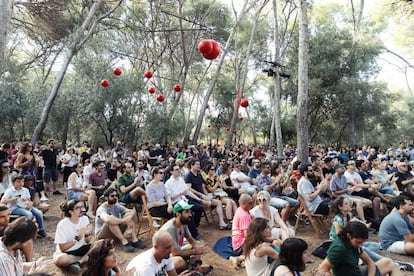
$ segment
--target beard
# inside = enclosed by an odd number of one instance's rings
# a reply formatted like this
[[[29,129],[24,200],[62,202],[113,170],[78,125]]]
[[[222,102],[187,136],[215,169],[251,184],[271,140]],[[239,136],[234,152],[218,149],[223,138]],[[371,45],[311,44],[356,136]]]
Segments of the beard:
[[[186,219],[182,217],[180,217],[180,221],[182,225],[188,225],[191,221],[192,217],[191,216]]]
[[[108,199],[108,204],[113,205],[117,203],[117,198],[113,198],[115,199]]]

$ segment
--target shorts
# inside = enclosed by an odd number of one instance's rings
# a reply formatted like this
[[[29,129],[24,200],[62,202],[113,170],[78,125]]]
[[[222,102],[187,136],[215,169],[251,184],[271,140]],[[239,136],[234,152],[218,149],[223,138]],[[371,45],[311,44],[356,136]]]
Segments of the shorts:
[[[406,254],[405,249],[405,241],[397,241],[390,245],[390,246],[385,250],[389,252],[403,255]]]
[[[43,174],[43,178],[44,182],[48,183],[52,178],[52,181],[57,181],[58,179],[58,172],[57,168],[45,168]]]
[[[80,201],[80,197],[85,194],[84,193],[83,191],[79,191],[71,189],[70,188],[67,192],[68,196],[68,200],[75,200]]]
[[[88,252],[91,246],[91,244],[86,244],[77,249],[72,251],[63,252],[67,254],[76,256],[81,257],[85,256]]]
[[[99,240],[100,239],[107,239],[105,238],[117,239],[114,234],[110,231],[109,226],[106,224],[104,224],[100,230],[96,233],[95,238]],[[121,230],[122,234],[126,229],[126,225],[124,224],[120,224],[119,226]]]
[[[124,194],[122,198],[121,197],[121,202],[128,204],[129,203],[135,203],[142,204],[142,200],[141,196],[139,196],[134,200],[131,196],[129,192],[125,194]]]
[[[368,271],[367,266],[360,266],[359,268],[361,272],[361,276],[368,276]],[[380,271],[377,266],[375,266],[376,270],[374,276],[382,276],[381,272]]]
[[[278,209],[282,209],[285,208],[286,204],[287,204],[291,207],[297,206],[300,203],[295,199],[291,198],[287,196],[278,196],[276,197],[272,197],[270,200],[270,205]]]

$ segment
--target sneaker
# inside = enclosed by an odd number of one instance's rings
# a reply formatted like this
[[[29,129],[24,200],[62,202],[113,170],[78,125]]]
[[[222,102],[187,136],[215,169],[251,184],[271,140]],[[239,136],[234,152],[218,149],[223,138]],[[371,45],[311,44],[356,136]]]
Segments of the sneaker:
[[[139,241],[129,243],[133,246],[132,247],[140,249],[142,249],[146,248],[146,246],[142,241],[138,240]]]
[[[48,201],[48,198],[46,196],[42,196],[40,199],[41,202]]]
[[[134,248],[130,243],[126,243],[128,244],[123,245],[123,248],[125,252],[134,252],[135,249]]]
[[[406,271],[414,271],[414,265],[410,263],[406,262],[395,261],[396,264],[399,269],[399,270]]]
[[[153,227],[156,228],[160,228],[161,226],[156,222],[158,221],[153,220]]]
[[[79,262],[76,262],[66,267],[67,270],[76,275],[79,275],[82,271],[82,269]]]
[[[59,191],[57,190],[53,192],[53,195],[61,195],[63,194]]]
[[[46,232],[44,231],[46,230],[40,230],[39,232],[38,230],[37,237],[40,238],[46,238],[48,236]]]

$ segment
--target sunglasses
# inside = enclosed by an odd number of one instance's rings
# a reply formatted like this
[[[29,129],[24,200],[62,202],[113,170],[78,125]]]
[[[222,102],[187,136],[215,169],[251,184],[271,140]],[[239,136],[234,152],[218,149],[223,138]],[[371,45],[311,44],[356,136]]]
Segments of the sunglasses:
[[[267,199],[265,198],[260,198],[259,197],[258,202],[267,202]]]
[[[11,166],[2,166],[2,168],[11,168]]]

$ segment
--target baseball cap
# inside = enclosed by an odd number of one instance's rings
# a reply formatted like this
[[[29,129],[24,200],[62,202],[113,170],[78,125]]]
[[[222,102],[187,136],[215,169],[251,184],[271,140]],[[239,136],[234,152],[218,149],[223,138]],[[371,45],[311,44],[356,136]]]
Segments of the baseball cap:
[[[184,210],[188,210],[192,208],[194,206],[190,204],[189,204],[183,200],[181,200],[175,204],[173,209],[173,213],[176,214],[176,213]]]
[[[333,169],[336,170],[340,168],[344,168],[344,165],[340,163],[336,163],[338,164],[334,165]]]

